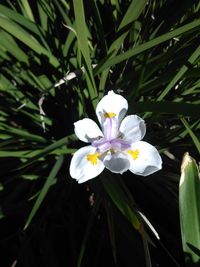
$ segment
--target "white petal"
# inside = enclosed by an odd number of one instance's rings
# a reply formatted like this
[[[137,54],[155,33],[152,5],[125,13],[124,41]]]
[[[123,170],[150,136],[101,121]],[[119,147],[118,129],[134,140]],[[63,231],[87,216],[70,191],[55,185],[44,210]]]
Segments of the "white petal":
[[[116,114],[116,118],[120,120],[121,121],[124,117],[127,111],[128,107],[128,103],[126,99],[120,95],[119,94],[115,94],[113,91],[109,91],[108,94],[103,97],[98,104],[96,108],[96,113],[100,123],[102,125],[105,119],[105,114]]]
[[[111,172],[116,173],[121,173],[121,174],[126,171],[130,168],[130,162],[128,156],[120,152],[115,152],[117,153],[112,153],[114,154],[109,153],[104,157],[103,162],[106,168],[110,170]]]
[[[131,150],[134,154],[136,151],[136,155],[135,159],[130,153],[130,150],[127,150],[129,153],[131,165],[129,170],[135,174],[138,175],[146,176],[151,174],[161,169],[162,167],[162,160],[156,148],[148,143],[143,141],[139,141],[133,144],[132,145]]]
[[[97,176],[103,171],[104,167],[104,165],[101,160],[97,159],[97,163],[96,164],[92,164],[87,158],[87,156],[95,153],[96,151],[96,149],[94,147],[90,146],[85,146],[87,147],[83,147],[76,151],[72,158],[70,166],[70,176],[78,181],[78,183],[82,183]]]
[[[112,140],[118,137],[119,133],[119,121],[118,119],[114,117],[115,118],[106,118],[104,122],[103,123],[102,127],[105,139],[108,140]]]
[[[75,128],[74,129],[76,136],[82,141],[87,142],[91,142],[99,137],[102,137],[103,135],[97,124],[92,120],[87,118],[80,120],[74,123]]]
[[[121,123],[119,131],[122,133],[123,137],[124,140],[130,142],[128,143],[133,143],[141,140],[144,136],[146,132],[146,128],[144,120],[139,117],[140,116],[134,115],[128,115],[130,116],[126,116]]]

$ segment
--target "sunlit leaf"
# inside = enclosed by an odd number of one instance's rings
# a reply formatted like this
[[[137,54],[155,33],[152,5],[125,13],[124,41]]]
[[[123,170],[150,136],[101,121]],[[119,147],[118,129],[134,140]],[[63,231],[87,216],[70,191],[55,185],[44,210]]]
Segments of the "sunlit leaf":
[[[200,201],[199,203],[200,195],[200,182],[199,169],[194,159],[187,153],[184,156],[181,168],[181,177],[179,187],[179,200],[180,218],[182,241],[183,249],[185,253],[185,257],[186,263],[191,262],[195,263],[199,261],[200,257],[187,245],[190,244],[198,249],[200,246],[200,226],[199,222],[200,218]]]

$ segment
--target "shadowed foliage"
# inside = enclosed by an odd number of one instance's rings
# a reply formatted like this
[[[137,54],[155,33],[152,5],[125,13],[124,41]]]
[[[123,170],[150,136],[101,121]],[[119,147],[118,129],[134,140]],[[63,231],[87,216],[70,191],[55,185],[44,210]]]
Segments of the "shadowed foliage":
[[[0,260],[2,267],[13,266],[35,267],[42,266],[54,267],[67,266],[87,267],[156,266],[166,267],[199,266],[189,257],[189,263],[185,259],[181,236],[179,210],[179,191],[180,169],[183,155],[186,151],[199,161],[200,141],[200,73],[199,69],[200,1],[156,0],[68,0],[39,0],[33,1],[23,0],[15,1],[5,0],[0,2],[0,201]],[[88,117],[96,121],[95,108],[98,102],[110,89],[122,95],[128,100],[130,114],[137,114],[146,121],[147,133],[144,140],[156,146],[163,158],[163,169],[148,177],[140,177],[127,172],[122,175],[112,174],[106,170],[98,177],[80,185],[69,176],[69,167],[72,154],[83,145],[75,136],[73,123],[81,118]],[[199,257],[199,249],[188,243],[189,249]]]

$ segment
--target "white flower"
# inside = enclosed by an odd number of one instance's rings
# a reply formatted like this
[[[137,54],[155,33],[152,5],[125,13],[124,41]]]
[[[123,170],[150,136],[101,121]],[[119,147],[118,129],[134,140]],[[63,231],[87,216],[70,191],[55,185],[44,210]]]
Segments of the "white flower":
[[[96,112],[102,131],[94,121],[88,118],[80,120],[74,123],[76,136],[82,141],[91,144],[76,151],[71,161],[70,168],[70,175],[80,183],[84,182],[97,176],[106,168],[115,173],[122,173],[128,170],[137,175],[147,176],[161,169],[162,167],[162,161],[157,149],[148,143],[143,141],[141,141],[145,134],[146,130],[145,122],[139,117],[135,115],[129,115],[125,117],[128,107],[127,100],[123,97],[110,90],[107,95],[103,97],[96,107]]]

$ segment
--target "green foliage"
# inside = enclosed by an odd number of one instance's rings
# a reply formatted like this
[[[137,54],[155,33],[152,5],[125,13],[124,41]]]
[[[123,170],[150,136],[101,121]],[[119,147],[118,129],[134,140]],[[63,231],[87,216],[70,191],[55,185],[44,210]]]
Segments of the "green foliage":
[[[185,258],[187,266],[191,266],[191,263],[200,263],[200,255],[196,252],[200,247],[200,226],[199,222],[200,218],[200,207],[199,203],[200,193],[200,176],[199,169],[194,159],[187,154],[184,155],[182,164],[179,194],[180,216],[181,229],[183,245],[183,249],[185,253]]]
[[[13,1],[5,0],[0,3],[0,164],[1,169],[0,180],[0,225],[3,230],[8,225],[9,230],[1,234],[2,252],[6,251],[5,266],[11,266],[15,260],[25,266],[37,266],[41,265],[58,266],[131,266],[183,266],[183,255],[179,225],[178,198],[179,171],[183,153],[187,151],[199,160],[200,108],[199,34],[200,24],[199,16],[200,8],[199,1],[166,1],[127,0],[55,1],[43,0],[29,1],[25,0]],[[137,177],[127,172],[121,177],[110,175],[105,171],[102,176],[79,186],[69,175],[69,166],[72,154],[81,146],[74,134],[73,123],[83,117],[95,118],[95,107],[100,98],[109,90],[114,90],[127,98],[129,103],[129,112],[138,114],[145,119],[147,126],[146,139],[160,150],[163,160],[163,170],[147,178]],[[190,250],[198,252],[197,244],[191,244]],[[65,247],[60,246],[64,241]]]

